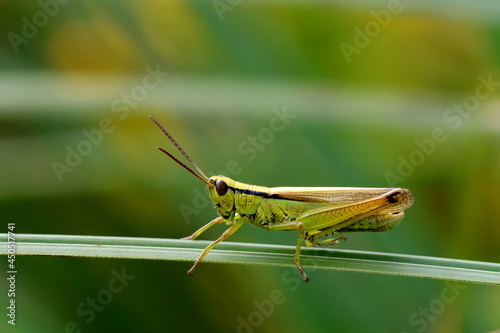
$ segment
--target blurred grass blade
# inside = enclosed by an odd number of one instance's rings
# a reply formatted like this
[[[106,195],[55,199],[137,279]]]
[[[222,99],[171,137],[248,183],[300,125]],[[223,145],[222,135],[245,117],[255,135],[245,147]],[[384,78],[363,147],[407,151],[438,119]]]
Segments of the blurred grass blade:
[[[303,248],[302,253],[302,262],[305,267],[313,268],[419,277],[488,284],[500,285],[500,264],[432,257],[322,248]],[[35,255],[142,259],[194,261],[210,241],[190,241],[170,239],[88,236],[15,234],[16,255]],[[263,244],[223,242],[211,251],[204,262],[212,262],[280,266],[295,266],[293,259],[295,247]],[[0,234],[0,254],[7,255],[7,234]]]

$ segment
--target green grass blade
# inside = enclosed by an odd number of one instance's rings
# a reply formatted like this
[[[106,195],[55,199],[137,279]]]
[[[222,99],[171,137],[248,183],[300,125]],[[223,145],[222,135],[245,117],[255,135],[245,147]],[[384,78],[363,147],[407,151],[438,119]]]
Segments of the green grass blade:
[[[304,267],[337,270],[440,279],[485,284],[500,285],[500,264],[432,257],[324,248],[303,248],[301,257]],[[210,241],[189,241],[173,239],[85,236],[16,234],[14,240],[16,255],[33,255],[142,259],[194,261]],[[295,248],[291,246],[245,243],[223,242],[215,247],[206,258],[204,262],[210,262],[282,266],[294,266],[293,257]],[[8,254],[7,234],[0,234],[0,255]]]

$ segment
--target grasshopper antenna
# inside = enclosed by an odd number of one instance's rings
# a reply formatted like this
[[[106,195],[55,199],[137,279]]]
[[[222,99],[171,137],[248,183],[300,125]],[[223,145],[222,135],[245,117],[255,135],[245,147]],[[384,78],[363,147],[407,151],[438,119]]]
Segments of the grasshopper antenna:
[[[171,154],[162,148],[158,147],[158,149],[167,155],[177,163],[208,185],[209,185],[208,178],[200,168],[196,164],[184,150],[166,130],[156,119],[151,116],[149,117],[160,129],[189,162],[199,173],[199,175]]]

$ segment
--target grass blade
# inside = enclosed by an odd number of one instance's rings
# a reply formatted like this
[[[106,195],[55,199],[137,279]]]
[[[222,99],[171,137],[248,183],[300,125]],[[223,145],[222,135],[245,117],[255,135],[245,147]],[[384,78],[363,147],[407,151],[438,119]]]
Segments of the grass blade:
[[[439,279],[486,284],[500,285],[500,264],[433,257],[323,248],[303,248],[301,257],[304,267],[337,270]],[[144,259],[164,260],[194,261],[210,241],[189,241],[173,239],[118,237],[27,234],[15,234],[15,243],[10,239],[10,243],[15,245],[16,255],[69,256],[80,257]],[[295,248],[291,246],[245,243],[223,242],[215,247],[206,258],[204,262],[265,265],[295,267],[293,259]],[[9,254],[7,234],[0,234],[0,255]]]

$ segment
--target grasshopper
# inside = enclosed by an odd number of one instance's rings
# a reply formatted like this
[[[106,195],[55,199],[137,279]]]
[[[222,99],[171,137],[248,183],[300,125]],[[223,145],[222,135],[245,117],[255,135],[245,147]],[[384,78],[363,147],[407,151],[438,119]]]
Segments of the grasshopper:
[[[187,273],[191,275],[213,247],[229,237],[247,222],[269,231],[297,231],[299,235],[294,258],[295,264],[307,283],[309,279],[300,262],[300,251],[303,241],[308,246],[331,246],[339,244],[339,240],[345,240],[347,237],[324,238],[335,233],[361,231],[381,232],[390,230],[404,218],[404,210],[410,207],[415,200],[408,189],[396,188],[319,187],[274,187],[270,188],[242,183],[221,175],[208,177],[204,173],[159,122],[149,116],[195,169],[197,173],[162,148],[157,148],[207,185],[210,198],[219,216],[183,240],[195,240],[207,229],[219,223],[225,223],[231,226],[222,235],[205,248],[192,267]]]

